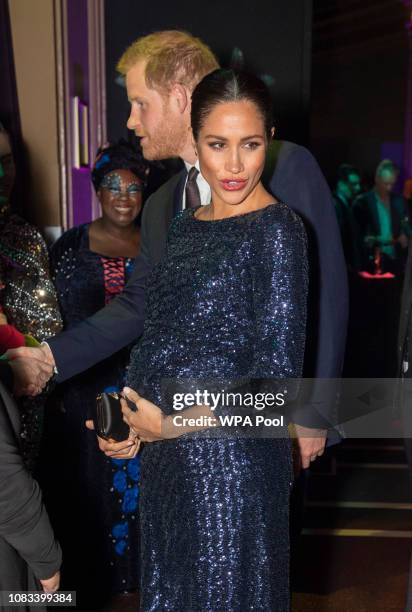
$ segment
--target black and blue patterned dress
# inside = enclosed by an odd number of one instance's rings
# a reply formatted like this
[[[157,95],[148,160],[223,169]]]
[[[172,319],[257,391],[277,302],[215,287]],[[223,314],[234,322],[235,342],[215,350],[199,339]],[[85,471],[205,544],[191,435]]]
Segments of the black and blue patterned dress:
[[[285,204],[277,203],[247,214],[215,221],[199,221],[191,210],[184,211],[174,222],[169,233],[167,255],[154,270],[148,284],[144,335],[132,353],[128,376],[130,385],[168,414],[174,413],[170,395],[170,381],[198,381],[251,380],[256,381],[300,376],[304,354],[307,286],[306,238],[301,220]],[[289,608],[289,540],[288,536],[289,496],[292,475],[290,438],[285,435],[274,438],[235,434],[216,436],[205,431],[145,445],[141,458],[141,488],[140,505],[142,554],[141,571],[141,612],[286,612]]]
[[[85,420],[90,417],[98,393],[113,388],[122,388],[130,350],[124,349],[60,386],[62,410],[54,416],[53,427],[60,430],[60,448],[54,460],[61,465],[61,488],[59,495],[58,511],[63,523],[60,530],[63,550],[66,560],[67,572],[77,589],[83,580],[89,590],[102,596],[118,592],[137,589],[139,580],[138,562],[139,550],[138,521],[138,507],[140,468],[139,458],[128,461],[108,458],[98,448],[95,434],[85,428]],[[65,328],[70,328],[102,308],[122,290],[132,271],[134,260],[123,257],[105,257],[89,249],[89,223],[67,231],[56,243],[51,252],[52,271]]]

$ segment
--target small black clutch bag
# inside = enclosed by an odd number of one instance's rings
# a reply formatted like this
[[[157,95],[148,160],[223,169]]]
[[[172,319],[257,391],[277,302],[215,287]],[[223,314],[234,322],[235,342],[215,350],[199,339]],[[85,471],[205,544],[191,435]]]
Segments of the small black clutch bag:
[[[129,435],[129,426],[123,420],[120,401],[121,395],[115,392],[103,392],[97,396],[96,401],[95,412],[93,419],[95,431],[99,437],[107,440],[112,439],[118,442],[126,440]],[[132,411],[136,411],[136,407],[134,403],[123,397]]]

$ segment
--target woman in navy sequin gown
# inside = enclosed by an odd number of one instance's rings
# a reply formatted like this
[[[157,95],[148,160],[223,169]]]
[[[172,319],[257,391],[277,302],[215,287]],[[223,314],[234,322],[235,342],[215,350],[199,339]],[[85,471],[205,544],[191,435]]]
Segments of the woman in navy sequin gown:
[[[260,181],[272,125],[270,96],[262,82],[251,76],[221,69],[206,77],[195,89],[192,99],[192,126],[202,174],[211,187],[212,204],[196,209],[188,209],[176,218],[170,229],[166,257],[154,270],[147,288],[147,317],[142,339],[132,353],[126,392],[139,408],[135,413],[122,402],[126,421],[145,443],[141,457],[141,610],[184,612],[285,612],[289,610],[288,545],[289,492],[292,479],[291,442],[285,430],[276,437],[245,435],[221,428],[188,432],[173,424],[173,416],[212,417],[230,413],[231,409],[218,406],[214,411],[202,404],[176,414],[170,396],[170,381],[178,382],[179,390],[201,388],[205,380],[218,390],[229,381],[247,382],[300,376],[304,353],[307,285],[306,240],[302,222],[292,210],[265,191]]]
[[[80,603],[84,592],[96,606],[99,599],[137,590],[139,585],[139,565],[138,504],[140,468],[139,456],[130,462],[108,458],[99,452],[94,433],[86,429],[85,421],[92,416],[97,394],[109,388],[123,388],[126,365],[129,360],[130,348],[126,348],[58,387],[63,407],[49,416],[49,428],[60,428],[59,450],[55,455],[61,469],[56,480],[61,481],[62,488],[59,492],[58,513],[62,521],[61,536],[68,587],[77,589]],[[137,150],[125,141],[101,149],[92,172],[92,180],[102,208],[102,216],[94,221],[70,229],[53,246],[51,256],[53,275],[65,328],[70,328],[93,314],[108,303],[121,291],[131,275],[140,244],[140,227],[135,223],[142,206],[142,192],[148,165]],[[71,507],[70,520],[67,520],[67,507]]]

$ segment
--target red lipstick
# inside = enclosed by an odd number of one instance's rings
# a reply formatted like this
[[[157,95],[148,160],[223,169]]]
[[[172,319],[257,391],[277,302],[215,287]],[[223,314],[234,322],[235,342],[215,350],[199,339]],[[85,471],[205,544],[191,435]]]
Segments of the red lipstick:
[[[223,188],[224,189],[228,191],[235,191],[243,189],[246,185],[248,181],[245,179],[224,179],[226,180],[221,180],[220,182]]]

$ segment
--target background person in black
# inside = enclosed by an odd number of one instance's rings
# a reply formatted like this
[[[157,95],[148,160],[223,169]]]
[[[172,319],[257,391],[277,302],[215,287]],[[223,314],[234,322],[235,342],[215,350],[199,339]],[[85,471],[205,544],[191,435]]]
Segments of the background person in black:
[[[346,262],[348,267],[352,269],[357,269],[359,263],[358,242],[359,238],[353,214],[352,206],[355,199],[362,191],[361,178],[360,172],[353,166],[349,164],[342,164],[338,167],[336,188],[333,195],[335,203],[337,217],[341,234],[343,248]]]
[[[356,199],[353,206],[353,213],[359,228],[361,244],[361,265],[363,270],[375,271],[377,254],[379,255],[380,267],[383,272],[391,272],[397,275],[402,275],[404,268],[407,254],[408,240],[411,231],[406,211],[404,198],[393,191],[400,171],[391,160],[382,160],[376,168],[374,188]]]

